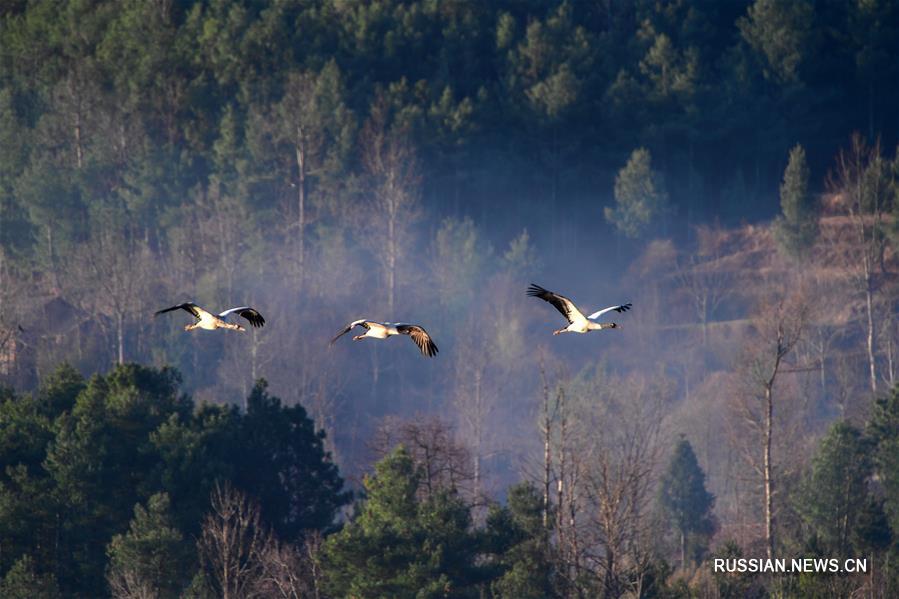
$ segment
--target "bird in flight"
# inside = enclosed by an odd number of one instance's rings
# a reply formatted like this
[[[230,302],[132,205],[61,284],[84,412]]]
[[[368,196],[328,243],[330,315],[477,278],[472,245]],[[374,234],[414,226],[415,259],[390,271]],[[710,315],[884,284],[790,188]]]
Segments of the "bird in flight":
[[[566,317],[569,323],[567,327],[554,331],[554,335],[568,332],[581,333],[609,328],[617,328],[617,324],[613,322],[593,322],[596,318],[610,311],[621,313],[628,311],[632,307],[631,303],[607,307],[586,316],[580,311],[570,299],[562,295],[547,290],[535,284],[531,284],[527,291],[528,296],[537,297],[551,304]]]
[[[408,335],[419,348],[423,356],[434,357],[438,352],[438,348],[422,326],[399,323],[381,323],[369,320],[362,319],[351,322],[336,335],[330,342],[331,345],[339,338],[357,326],[361,326],[367,330],[364,334],[354,336],[353,341],[360,341],[366,338],[384,339],[396,335]]]
[[[224,311],[217,315],[210,312],[192,302],[187,302],[154,312],[155,316],[175,310],[182,309],[194,316],[196,322],[185,326],[185,332],[198,328],[206,330],[227,329],[241,331],[245,331],[244,327],[239,324],[228,321],[229,317],[235,314],[241,316],[254,327],[262,327],[265,323],[263,316],[255,309],[247,306],[235,307]]]

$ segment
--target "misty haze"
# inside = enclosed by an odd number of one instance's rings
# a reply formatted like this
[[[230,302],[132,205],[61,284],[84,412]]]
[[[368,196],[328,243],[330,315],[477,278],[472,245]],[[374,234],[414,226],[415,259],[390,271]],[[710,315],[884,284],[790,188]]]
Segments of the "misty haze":
[[[13,0],[0,4],[0,598],[479,597],[899,597],[899,254],[899,3],[796,0],[473,1],[351,0]],[[867,561],[867,572],[717,572],[712,564],[744,559]]]

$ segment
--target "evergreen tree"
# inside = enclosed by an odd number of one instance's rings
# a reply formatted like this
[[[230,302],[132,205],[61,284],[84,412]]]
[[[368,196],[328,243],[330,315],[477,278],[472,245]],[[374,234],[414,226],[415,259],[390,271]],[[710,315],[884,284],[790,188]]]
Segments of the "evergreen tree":
[[[759,579],[759,577],[749,573],[712,572],[717,588],[717,596],[723,599],[761,599],[769,596]],[[726,541],[709,559],[737,560],[744,557],[742,549],[733,541]]]
[[[811,469],[803,484],[795,507],[807,527],[816,547],[828,555],[849,555],[854,539],[858,537],[858,528],[863,514],[869,512],[868,501],[867,480],[871,473],[868,444],[859,430],[845,422],[841,421],[834,424],[823,439],[813,460]]]
[[[808,45],[813,22],[814,10],[810,3],[803,0],[756,0],[749,8],[746,16],[739,19],[737,25],[742,36],[759,57],[765,77],[781,83],[795,83],[799,78],[800,67],[809,57]]]
[[[85,387],[85,380],[78,371],[68,364],[64,363],[58,367],[55,371],[41,381],[36,400],[38,410],[49,418],[55,418],[64,412],[71,411],[75,404],[77,396]]]
[[[867,434],[874,446],[873,456],[873,467],[883,488],[884,506],[892,530],[899,530],[899,386],[893,388],[890,394],[875,401],[867,431]]]
[[[780,246],[788,255],[799,258],[803,257],[814,243],[818,233],[818,215],[815,203],[808,189],[809,169],[807,165],[805,152],[802,146],[797,144],[790,152],[789,159],[780,188],[780,194],[782,215],[775,222],[775,236]]]
[[[71,412],[58,419],[58,432],[48,448],[44,465],[52,481],[54,498],[62,521],[51,520],[58,530],[54,545],[59,556],[72,555],[72,559],[65,558],[57,571],[60,584],[65,592],[79,591],[92,595],[103,593],[106,562],[105,549],[113,535],[126,529],[133,506],[154,492],[154,466],[159,462],[149,437],[152,432],[173,415],[183,418],[189,414],[190,400],[179,391],[180,375],[170,368],[157,369],[128,364],[117,367],[106,376],[95,375],[79,395]]]
[[[28,556],[23,556],[12,566],[0,582],[0,597],[7,599],[55,599],[62,597],[55,578],[52,574],[40,574],[36,572],[34,560]]]
[[[542,519],[543,504],[539,491],[528,482],[512,486],[508,492],[508,505],[504,507],[493,506],[488,514],[485,535],[485,551],[494,556],[491,589],[492,595],[498,599],[537,599],[553,595],[552,581],[553,571],[547,536]]]
[[[161,488],[165,489],[177,509],[173,512],[176,528],[189,535],[197,535],[204,515],[208,510],[209,497],[217,481],[234,480],[236,468],[233,457],[242,450],[239,445],[241,417],[238,407],[201,404],[187,420],[172,417],[151,434],[151,441],[159,458],[155,476]]]
[[[327,591],[334,596],[419,598],[440,597],[478,597],[475,585],[480,579],[475,562],[477,546],[469,530],[471,523],[469,510],[453,492],[444,490],[427,499],[419,500],[416,496],[420,475],[407,451],[400,446],[376,465],[374,476],[365,479],[366,500],[359,508],[359,515],[339,532],[328,538],[323,549],[322,566],[326,579]]]
[[[301,539],[305,530],[324,530],[332,526],[337,511],[350,500],[351,494],[343,489],[343,482],[337,467],[324,447],[325,432],[317,429],[301,405],[283,406],[280,399],[268,394],[266,381],[259,380],[247,400],[247,412],[240,420],[239,435],[236,444],[229,449],[229,458],[235,468],[233,482],[236,487],[252,494],[264,507],[264,516],[281,539],[293,542]]]
[[[626,165],[621,169],[616,177],[614,186],[615,208],[605,207],[605,218],[627,236],[633,238],[642,237],[653,223],[668,212],[668,195],[661,175],[652,169],[651,153],[645,148],[639,148],[633,151]]]
[[[150,497],[146,508],[139,504],[134,507],[134,516],[126,533],[114,535],[108,547],[109,565],[107,580],[115,596],[137,596],[160,597],[177,596],[189,580],[188,574],[194,554],[190,545],[179,530],[173,526],[168,495],[163,492]]]
[[[680,556],[682,567],[686,567],[687,559],[698,558],[707,547],[707,539],[714,531],[716,524],[712,511],[715,499],[713,495],[706,490],[704,473],[699,465],[689,440],[682,438],[677,445],[667,470],[661,481],[660,503],[680,538]]]

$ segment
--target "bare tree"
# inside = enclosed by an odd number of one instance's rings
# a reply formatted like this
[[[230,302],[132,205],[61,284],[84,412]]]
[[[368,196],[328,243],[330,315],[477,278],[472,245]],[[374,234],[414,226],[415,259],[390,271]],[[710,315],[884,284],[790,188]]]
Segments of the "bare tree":
[[[466,321],[464,331],[460,330],[457,343],[459,350],[453,363],[452,384],[452,400],[457,412],[461,431],[465,439],[472,447],[474,490],[477,495],[482,494],[484,477],[482,463],[490,442],[489,435],[489,420],[496,407],[496,401],[506,373],[503,364],[498,363],[497,357],[499,353],[491,336],[495,333],[473,317]]]
[[[131,569],[121,569],[110,573],[107,578],[110,588],[112,596],[116,599],[159,599],[160,596],[158,588],[153,583],[140,573]]]
[[[253,139],[253,147],[258,158],[270,160],[277,175],[273,183],[288,197],[292,195],[296,213],[287,231],[294,230],[297,283],[302,285],[307,269],[306,231],[310,221],[310,198],[323,179],[336,173],[345,144],[342,138],[348,130],[350,115],[342,100],[342,87],[339,71],[335,63],[331,62],[324,66],[321,72],[301,71],[289,73],[285,82],[284,93],[277,103],[251,113],[250,132]]]
[[[265,572],[265,560],[266,550],[273,542],[263,527],[258,503],[226,483],[215,487],[211,496],[211,510],[204,522],[198,544],[201,562],[208,582],[218,596],[224,599],[241,599],[255,596]]]
[[[372,250],[381,268],[387,295],[386,299],[388,312],[393,313],[398,282],[399,266],[410,242],[412,225],[419,215],[419,202],[421,178],[415,151],[405,130],[390,129],[387,120],[386,107],[377,102],[362,132],[363,153],[362,158],[366,171],[372,182],[374,192],[365,215],[364,228],[368,235],[365,241]]]
[[[541,355],[539,367],[541,380],[541,404],[539,422],[539,430],[542,438],[543,452],[542,477],[541,486],[543,493],[542,523],[545,530],[549,531],[550,525],[549,519],[551,500],[552,466],[552,437],[553,425],[558,409],[559,394],[551,390],[543,357]]]
[[[892,169],[882,156],[879,141],[870,147],[860,134],[856,133],[852,136],[849,148],[839,152],[835,172],[829,177],[828,186],[833,192],[841,195],[849,215],[851,226],[850,230],[852,254],[849,264],[855,286],[863,293],[865,301],[866,346],[870,389],[873,394],[877,392],[877,384],[875,303],[884,270],[884,254],[886,241],[885,222],[895,189],[892,179]]]
[[[218,179],[212,178],[208,187],[198,194],[197,204],[203,217],[199,222],[195,233],[204,237],[204,244],[210,252],[203,258],[211,264],[218,263],[217,267],[224,277],[225,301],[230,304],[235,301],[246,302],[248,298],[235,298],[234,293],[237,273],[248,265],[249,259],[247,249],[252,246],[259,247],[262,243],[249,225],[251,217],[245,203],[224,193],[223,187]]]
[[[774,553],[775,539],[773,527],[774,515],[773,497],[775,492],[774,465],[772,454],[774,423],[775,391],[779,376],[786,372],[798,370],[795,365],[788,364],[787,360],[799,341],[807,323],[808,306],[801,294],[788,297],[781,296],[772,302],[761,305],[753,322],[753,333],[744,350],[739,366],[741,385],[738,409],[745,421],[758,433],[761,446],[761,459],[754,465],[760,477],[764,504],[764,525],[767,557],[772,558]]]
[[[681,287],[689,297],[702,331],[702,343],[706,346],[708,339],[708,324],[720,306],[732,293],[732,273],[722,261],[726,233],[720,229],[706,226],[696,227],[697,249],[680,260],[676,276]]]
[[[557,422],[552,453],[556,457],[552,472],[556,483],[556,529],[558,570],[564,586],[570,589],[576,589],[582,576],[582,568],[584,560],[583,525],[581,516],[587,509],[587,477],[589,472],[591,436],[579,417],[576,400],[577,388],[560,384],[556,390]],[[588,405],[593,396],[589,395],[581,398]]]
[[[259,595],[266,598],[299,599],[320,599],[322,576],[316,557],[324,539],[318,531],[310,531],[305,537],[303,545],[298,547],[288,543],[279,542],[272,534],[269,539],[261,557],[263,571],[257,586]]]
[[[472,461],[469,449],[456,441],[452,428],[438,418],[428,417],[419,417],[406,420],[395,417],[387,417],[382,422],[375,434],[370,446],[375,458],[379,459],[387,455],[398,444],[404,445],[421,474],[419,493],[423,498],[429,498],[440,490],[449,489],[458,491],[472,503],[477,501],[473,486],[474,475],[472,469]]]
[[[85,292],[82,297],[83,308],[89,313],[106,315],[112,322],[115,340],[116,363],[123,364],[126,356],[125,343],[125,332],[130,318],[142,312],[142,299],[147,280],[148,265],[152,263],[150,249],[144,241],[131,234],[127,225],[116,219],[108,219],[94,227],[88,243],[82,245],[75,258],[77,267],[72,274],[87,274],[88,284],[77,286]],[[105,321],[98,320],[99,325],[105,328]]]
[[[661,404],[669,392],[664,388],[636,378],[611,386],[599,395],[607,404],[588,425],[596,432],[586,476],[586,498],[589,502],[595,537],[593,543],[598,551],[589,555],[603,581],[603,597],[618,597],[622,591],[622,570],[629,564],[639,572],[646,562],[648,551],[645,545],[650,540],[648,511],[660,448],[658,440],[662,422]]]

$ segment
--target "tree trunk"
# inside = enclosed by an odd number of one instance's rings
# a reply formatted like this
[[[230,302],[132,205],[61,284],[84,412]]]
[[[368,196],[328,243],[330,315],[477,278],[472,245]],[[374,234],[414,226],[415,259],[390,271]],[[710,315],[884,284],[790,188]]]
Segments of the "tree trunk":
[[[297,253],[299,269],[299,283],[302,285],[305,273],[305,241],[304,237],[306,222],[306,184],[305,151],[302,141],[302,130],[298,125],[297,130],[296,159],[298,172],[298,223]]]
[[[118,353],[118,364],[123,366],[124,362],[124,322],[124,315],[119,311],[116,316]]]
[[[567,422],[564,396],[561,387],[558,392],[556,405],[559,411],[560,432],[558,458],[559,466],[557,486],[557,507],[558,511],[557,524],[558,543],[562,559],[563,574],[567,579],[570,573],[566,560],[565,552],[568,548],[568,532],[565,526],[565,511],[566,491],[565,486],[567,463]]]
[[[474,483],[475,495],[479,500],[481,493],[481,465],[483,425],[483,420],[484,416],[482,408],[482,383],[483,371],[479,366],[475,372],[475,404],[476,412],[474,421],[475,427],[474,475]]]
[[[75,106],[74,121],[72,125],[75,145],[75,153],[76,165],[79,170],[83,168],[83,158],[84,154],[82,136],[82,126],[81,99],[79,94],[77,93],[71,75],[67,83],[70,97]]]
[[[872,394],[877,392],[877,388],[874,337],[873,296],[873,284],[869,261],[866,255],[863,264],[864,268],[866,303],[867,329],[867,354],[869,366],[869,375]]]
[[[682,570],[686,571],[686,536],[684,531],[681,531],[680,547],[681,557],[681,564]]]
[[[773,559],[774,547],[774,541],[772,527],[773,512],[772,489],[772,461],[771,457],[773,414],[773,392],[772,385],[768,384],[765,389],[765,411],[764,452],[763,466],[764,474],[765,519],[766,554],[769,559]]]
[[[47,247],[49,264],[53,282],[54,292],[58,293],[60,290],[59,276],[55,256],[55,249],[53,237],[53,231],[52,226],[48,224],[46,228],[47,230]]]
[[[258,378],[258,339],[256,326],[252,328],[251,359],[251,376],[252,384],[254,384]]]
[[[551,451],[551,427],[549,407],[549,390],[544,379],[543,424],[544,461],[543,466],[543,500],[542,521],[544,529],[548,532],[549,524],[548,516],[550,497]]]
[[[393,314],[395,299],[396,275],[396,254],[397,250],[396,229],[396,214],[394,210],[391,210],[388,219],[388,233],[387,274],[387,295],[388,313]]]
[[[551,466],[550,461],[551,457],[550,440],[550,425],[546,417],[544,432],[544,461],[543,484],[544,489],[543,498],[543,512],[542,516],[544,528],[547,529],[549,525],[548,514],[550,498],[550,472]]]
[[[614,569],[615,567],[615,557],[613,552],[609,550],[606,556],[606,574],[604,584],[604,597],[609,599],[618,597],[617,590],[617,583],[615,579]]]

